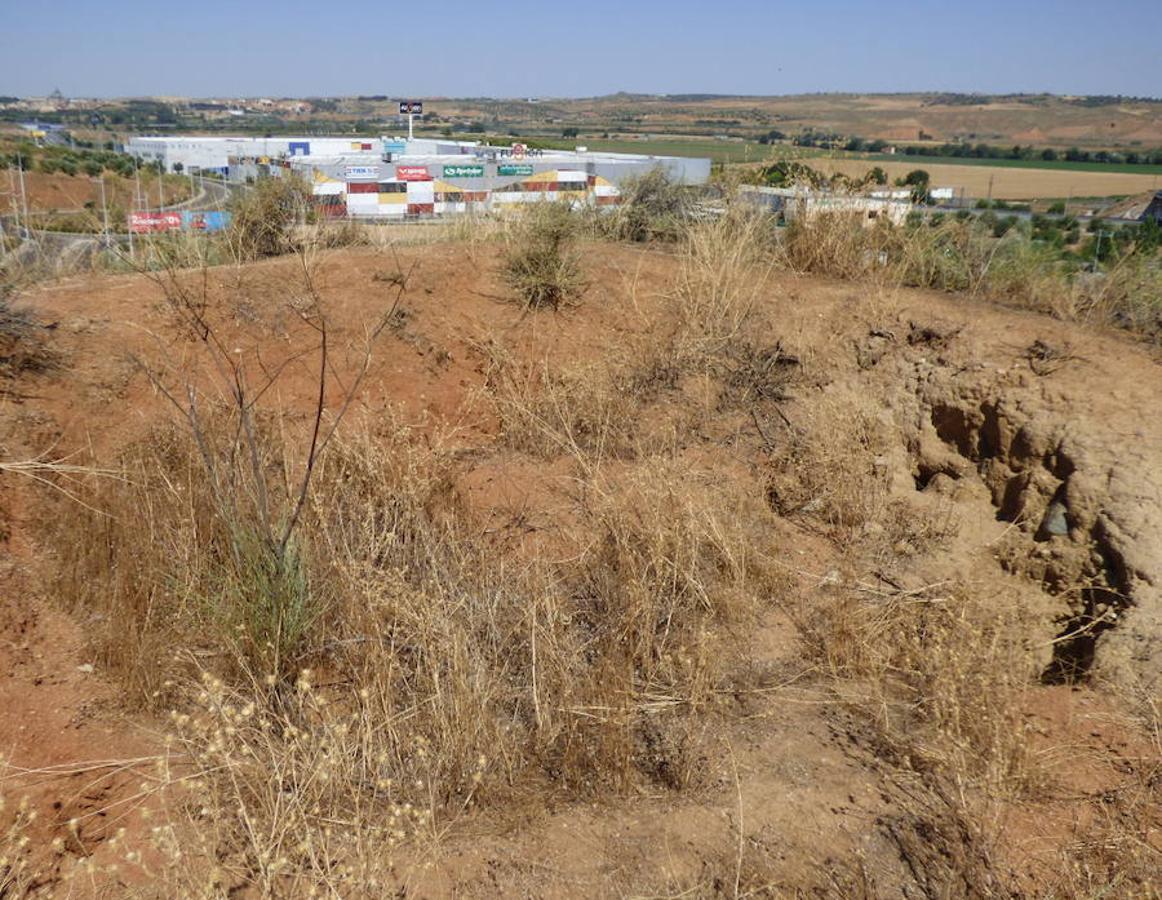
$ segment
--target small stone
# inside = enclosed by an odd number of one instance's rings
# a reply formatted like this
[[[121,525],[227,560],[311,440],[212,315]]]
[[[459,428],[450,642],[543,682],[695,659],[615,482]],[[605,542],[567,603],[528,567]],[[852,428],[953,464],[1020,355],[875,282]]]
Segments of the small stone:
[[[85,663],[77,666],[77,671],[83,674],[92,674],[95,670],[94,664],[89,663]]]
[[[1067,508],[1063,502],[1056,500],[1049,505],[1042,523],[1041,529],[1046,534],[1060,536],[1069,535],[1069,527],[1066,514]]]

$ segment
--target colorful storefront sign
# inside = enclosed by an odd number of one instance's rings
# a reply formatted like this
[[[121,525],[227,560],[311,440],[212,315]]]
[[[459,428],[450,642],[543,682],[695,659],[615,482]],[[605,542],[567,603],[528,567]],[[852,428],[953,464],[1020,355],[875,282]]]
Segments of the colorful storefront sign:
[[[180,230],[182,226],[182,214],[178,212],[130,212],[129,217],[129,231],[135,234],[167,232]]]
[[[484,165],[445,165],[443,168],[443,177],[448,178],[458,177],[462,178],[467,177],[484,177]]]
[[[396,179],[403,181],[429,181],[433,179],[427,167],[428,166],[400,165],[396,167]]]
[[[533,166],[526,164],[503,164],[498,166],[498,174],[501,176],[528,176],[533,174]]]

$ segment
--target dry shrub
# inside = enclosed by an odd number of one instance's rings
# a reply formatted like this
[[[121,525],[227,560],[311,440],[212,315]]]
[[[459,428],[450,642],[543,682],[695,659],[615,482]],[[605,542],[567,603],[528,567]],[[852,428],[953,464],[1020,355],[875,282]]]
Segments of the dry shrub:
[[[143,702],[157,702],[181,662],[181,650],[224,655],[236,666],[256,665],[274,671],[293,667],[307,631],[320,613],[325,591],[309,582],[306,563],[295,540],[289,541],[284,565],[276,565],[258,525],[260,491],[244,468],[233,465],[230,459],[240,451],[228,416],[204,417],[200,448],[183,428],[160,427],[125,450],[117,465],[118,478],[95,477],[81,497],[85,506],[51,520],[48,537],[57,551],[51,576],[54,589],[78,616],[89,619],[89,634],[99,663],[121,673]],[[268,422],[262,445],[267,454],[260,465],[274,475],[289,465],[275,422]],[[220,484],[207,475],[205,452],[226,468]],[[294,502],[288,493],[281,503]]]
[[[636,406],[624,378],[607,365],[590,363],[553,368],[547,359],[538,364],[521,364],[495,345],[490,350],[491,360],[487,375],[487,398],[497,415],[502,442],[509,447],[547,459],[570,455],[580,458],[624,457],[632,454]]]
[[[682,238],[691,219],[693,199],[689,189],[672,179],[666,171],[659,167],[642,176],[629,180],[621,186],[620,204],[612,211],[601,211],[597,219],[598,230],[614,239],[637,242],[656,241],[676,242]]]
[[[884,249],[884,233],[879,227],[867,228],[861,214],[832,213],[810,217],[801,217],[786,227],[780,247],[782,264],[797,273],[812,273],[847,279],[873,277]]]
[[[838,590],[803,613],[800,621],[810,652],[825,663],[843,700],[875,725],[883,749],[896,764],[921,772],[949,773],[999,795],[1018,796],[1036,784],[1041,777],[1031,757],[1023,727],[1023,698],[1035,678],[1035,661],[1022,640],[1032,627],[1019,607],[999,605],[971,584],[956,583],[909,591],[864,586]]]
[[[0,284],[0,377],[10,378],[25,373],[49,370],[59,362],[58,356],[47,340],[43,329],[35,313],[27,307],[18,305],[3,284]]]
[[[386,877],[385,845],[441,829],[476,804],[503,805],[534,790],[586,796],[607,785],[625,789],[643,780],[677,789],[695,778],[701,726],[734,667],[746,663],[746,634],[764,597],[779,585],[767,574],[760,535],[767,510],[731,483],[670,464],[600,476],[579,490],[579,510],[561,558],[531,564],[506,557],[475,530],[453,491],[454,455],[391,420],[349,428],[322,456],[297,539],[308,596],[327,598],[304,623],[291,658],[310,671],[288,680],[277,667],[285,660],[254,652],[245,609],[266,587],[241,588],[191,435],[171,431],[172,445],[153,437],[128,481],[105,480],[87,501],[115,515],[80,517],[55,540],[64,576],[57,590],[103,626],[104,657],[145,690],[159,690],[172,707],[181,760],[172,774],[197,786],[172,823],[172,840],[202,861],[185,878],[216,878],[224,891],[242,886],[295,894],[312,888],[374,893]],[[274,462],[280,428],[260,438]]]
[[[782,515],[806,514],[822,522],[837,543],[851,545],[864,533],[868,524],[880,521],[888,505],[888,472],[884,455],[890,446],[892,436],[888,425],[857,404],[837,399],[819,402],[780,445],[772,461],[767,490],[768,500]]]
[[[523,210],[509,234],[501,271],[501,277],[529,309],[558,308],[577,302],[587,286],[580,267],[580,256],[572,247],[578,226],[569,203],[533,203]]]
[[[951,220],[932,226],[919,222],[896,227],[885,221],[868,227],[861,217],[837,213],[800,218],[786,228],[779,248],[781,263],[794,271],[892,285],[924,287],[965,293],[1035,309],[1067,319],[1105,322],[1153,337],[1162,334],[1162,268],[1152,251],[1130,251],[1100,272],[1075,271],[1052,246],[1031,239],[1018,228],[995,238],[985,223]]]
[[[735,205],[723,217],[688,228],[680,254],[680,268],[669,299],[679,324],[679,330],[673,341],[673,353],[697,366],[719,358],[742,335],[750,322],[755,308],[764,296],[772,266],[771,253],[772,230],[768,216]]]
[[[289,253],[299,245],[295,229],[308,219],[311,191],[309,186],[300,176],[261,179],[253,190],[248,191],[233,206],[233,218],[225,236],[239,260],[249,260]]]

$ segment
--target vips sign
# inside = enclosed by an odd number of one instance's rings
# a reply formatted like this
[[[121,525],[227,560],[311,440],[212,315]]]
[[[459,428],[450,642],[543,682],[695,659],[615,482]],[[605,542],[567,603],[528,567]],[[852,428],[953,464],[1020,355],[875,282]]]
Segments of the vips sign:
[[[429,181],[433,179],[426,166],[400,165],[396,167],[395,175],[397,179],[401,181]]]
[[[399,115],[423,115],[423,101],[407,100],[405,101],[399,101]]]

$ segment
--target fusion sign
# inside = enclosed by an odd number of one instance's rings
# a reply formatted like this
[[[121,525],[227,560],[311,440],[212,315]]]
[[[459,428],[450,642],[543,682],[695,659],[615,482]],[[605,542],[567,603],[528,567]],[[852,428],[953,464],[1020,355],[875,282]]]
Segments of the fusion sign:
[[[485,168],[481,165],[445,165],[443,168],[443,177],[448,178],[463,177],[483,177]]]

